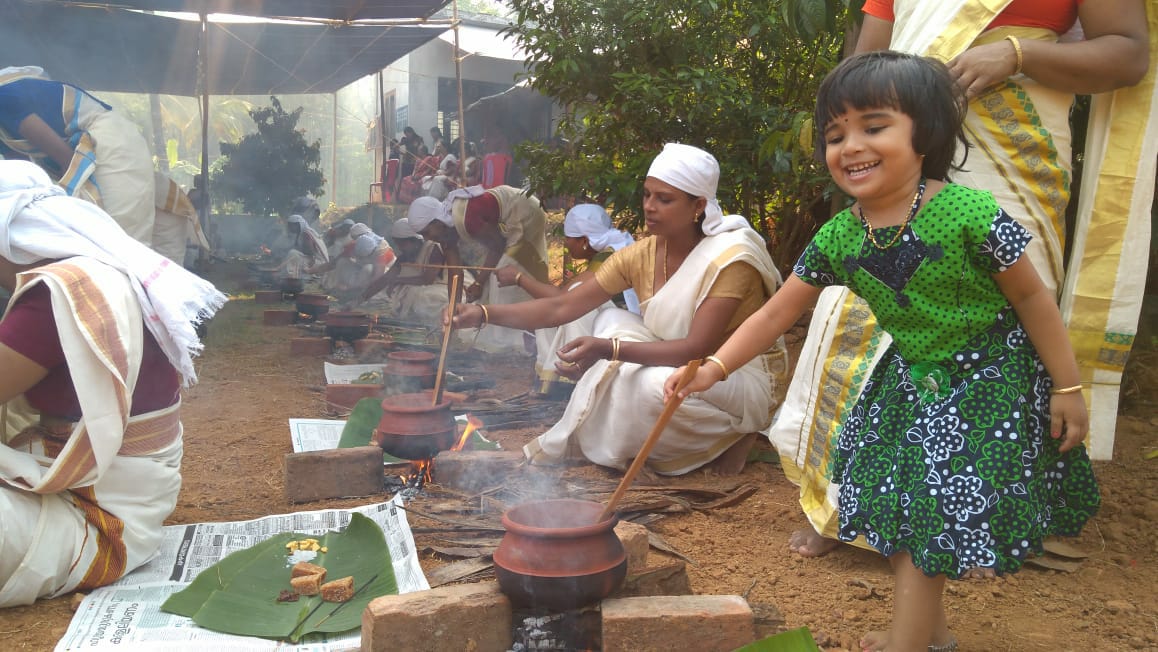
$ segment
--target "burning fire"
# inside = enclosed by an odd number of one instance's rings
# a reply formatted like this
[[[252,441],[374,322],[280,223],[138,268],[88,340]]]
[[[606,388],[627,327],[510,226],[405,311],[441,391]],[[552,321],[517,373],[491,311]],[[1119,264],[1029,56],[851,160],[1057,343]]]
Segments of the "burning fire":
[[[427,482],[431,482],[434,463],[434,458],[411,461],[409,472],[400,476],[400,480],[408,487],[422,488]],[[467,425],[463,432],[456,442],[449,450],[453,451],[461,451],[469,439],[471,434],[483,427],[484,423],[475,416],[467,414]]]
[[[260,248],[263,255],[269,255],[272,253],[271,249],[266,246],[263,244],[260,245]]]
[[[467,414],[467,426],[455,445],[451,447],[450,451],[461,451],[472,433],[484,426],[483,422],[475,416]]]

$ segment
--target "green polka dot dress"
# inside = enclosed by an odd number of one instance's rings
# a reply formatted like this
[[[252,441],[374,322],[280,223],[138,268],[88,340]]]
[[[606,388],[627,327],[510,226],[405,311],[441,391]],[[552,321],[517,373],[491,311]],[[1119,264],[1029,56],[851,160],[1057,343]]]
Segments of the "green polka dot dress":
[[[1062,453],[1049,433],[1050,379],[1019,320],[991,276],[1018,261],[1032,236],[998,206],[990,193],[949,184],[936,194],[906,226],[874,230],[876,243],[889,243],[904,228],[895,245],[880,248],[866,237],[866,226],[847,209],[824,225],[793,268],[797,277],[814,286],[844,285],[865,299],[894,341],[873,372],[839,433],[833,477],[840,477],[840,538],[849,542],[861,535],[886,557],[905,550],[926,574],[956,577],[973,568],[991,568],[998,574],[1016,571],[1028,556],[1041,551],[1044,536],[1077,534],[1099,506],[1098,488],[1084,446]]]

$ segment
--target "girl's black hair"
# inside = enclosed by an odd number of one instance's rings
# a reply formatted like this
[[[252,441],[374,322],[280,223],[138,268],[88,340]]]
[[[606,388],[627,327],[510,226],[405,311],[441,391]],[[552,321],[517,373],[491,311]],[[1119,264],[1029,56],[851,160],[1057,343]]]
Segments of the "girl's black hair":
[[[819,87],[814,118],[817,157],[823,161],[826,144],[824,132],[829,122],[851,109],[892,108],[909,116],[913,122],[912,147],[917,153],[924,155],[922,174],[928,178],[947,180],[950,169],[961,170],[970,147],[964,137],[963,124],[967,107],[966,99],[944,64],[933,59],[886,50],[863,53],[844,60],[828,74]],[[954,164],[958,141],[965,152],[960,163]]]

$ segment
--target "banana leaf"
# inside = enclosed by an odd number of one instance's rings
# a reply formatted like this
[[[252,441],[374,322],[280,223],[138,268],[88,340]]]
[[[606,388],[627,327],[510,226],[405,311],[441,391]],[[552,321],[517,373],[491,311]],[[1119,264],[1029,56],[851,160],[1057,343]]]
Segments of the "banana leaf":
[[[737,649],[733,652],[821,652],[819,648],[807,627],[802,627],[759,640]]]
[[[369,445],[374,431],[378,426],[382,416],[381,398],[372,397],[360,399],[355,405],[350,414],[342,431],[337,448],[343,448],[360,447]],[[384,452],[384,463],[391,464],[408,462],[408,460],[401,459]]]
[[[345,530],[316,535],[297,533],[281,533],[251,547],[234,553],[201,572],[187,588],[171,596],[160,608],[164,611],[188,617],[202,627],[225,633],[296,641],[312,632],[343,632],[360,627],[362,611],[373,598],[398,592],[390,555],[381,529],[369,518],[355,512]],[[287,554],[286,542],[312,537],[328,550],[310,561],[327,569],[326,581],[354,576],[355,596],[345,603],[324,602],[317,596],[302,596],[297,602],[276,602],[281,591],[290,589],[290,577],[294,559]]]

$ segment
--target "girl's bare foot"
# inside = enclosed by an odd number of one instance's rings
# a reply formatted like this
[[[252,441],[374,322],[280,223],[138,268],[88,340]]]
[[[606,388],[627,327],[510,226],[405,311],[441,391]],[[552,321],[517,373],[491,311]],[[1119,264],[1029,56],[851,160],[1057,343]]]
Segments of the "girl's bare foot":
[[[996,576],[995,572],[992,568],[984,567],[975,567],[963,573],[961,577],[964,579],[985,580],[994,579]]]
[[[795,531],[791,533],[789,541],[789,550],[803,557],[820,557],[832,551],[840,545],[840,541],[822,536],[813,529],[809,528]]]

